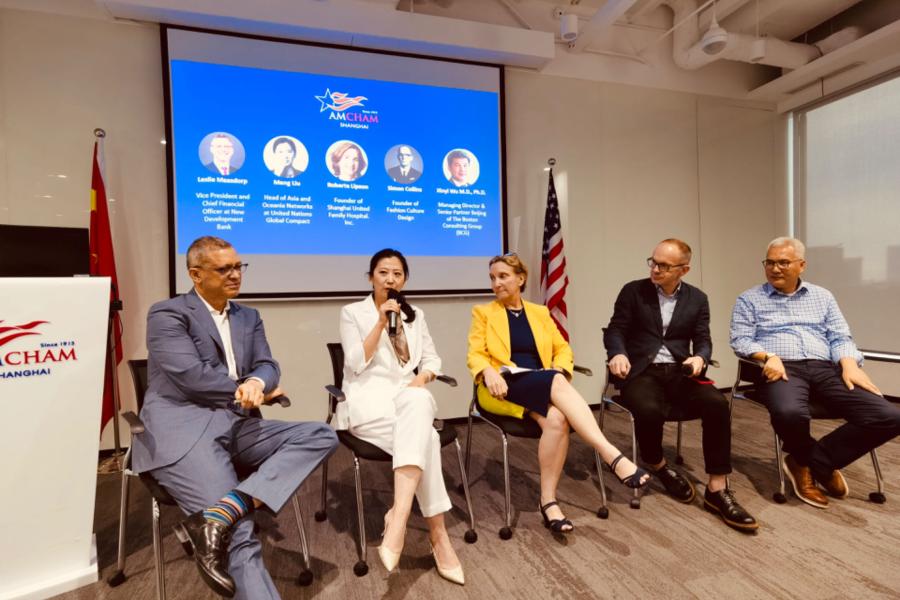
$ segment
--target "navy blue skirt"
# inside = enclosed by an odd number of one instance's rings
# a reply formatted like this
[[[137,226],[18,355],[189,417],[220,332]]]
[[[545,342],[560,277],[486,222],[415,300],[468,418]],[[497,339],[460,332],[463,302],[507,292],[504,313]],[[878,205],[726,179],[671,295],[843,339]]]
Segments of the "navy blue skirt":
[[[553,379],[560,371],[548,369],[543,369],[513,374],[509,374],[505,376],[508,386],[506,400],[523,407],[527,410],[546,417],[550,403],[550,392]]]

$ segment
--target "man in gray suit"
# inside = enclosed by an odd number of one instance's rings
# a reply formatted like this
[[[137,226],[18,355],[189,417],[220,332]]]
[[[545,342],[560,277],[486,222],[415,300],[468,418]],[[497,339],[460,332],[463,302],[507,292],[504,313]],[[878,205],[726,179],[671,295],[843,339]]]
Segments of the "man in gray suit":
[[[209,586],[222,596],[254,599],[280,597],[262,562],[260,541],[254,536],[252,519],[243,518],[262,507],[277,514],[311,472],[335,450],[338,441],[333,430],[324,423],[265,420],[251,415],[264,401],[280,394],[278,363],[272,358],[258,311],[230,301],[240,290],[242,272],[246,268],[229,242],[210,236],[196,239],[187,251],[187,266],[194,285],[192,292],[155,304],[148,313],[147,332],[148,362],[148,386],[141,414],[146,430],[133,439],[133,466],[136,472],[150,472],[189,517],[177,527],[190,538],[201,575]]]

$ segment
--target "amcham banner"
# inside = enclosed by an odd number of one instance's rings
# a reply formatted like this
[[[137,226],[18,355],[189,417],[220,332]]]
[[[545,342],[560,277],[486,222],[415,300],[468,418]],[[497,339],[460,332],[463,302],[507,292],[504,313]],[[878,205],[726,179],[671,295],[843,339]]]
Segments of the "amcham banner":
[[[5,456],[0,481],[0,498],[5,498],[0,513],[0,598],[45,598],[97,580],[96,550],[92,533],[110,286],[109,278],[0,278],[0,403],[4,417],[0,421],[0,455]]]

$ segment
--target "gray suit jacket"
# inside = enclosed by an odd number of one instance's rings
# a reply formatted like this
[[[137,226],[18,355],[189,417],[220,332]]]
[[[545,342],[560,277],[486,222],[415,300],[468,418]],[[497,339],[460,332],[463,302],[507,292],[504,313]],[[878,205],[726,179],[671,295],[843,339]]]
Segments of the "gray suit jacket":
[[[147,430],[133,438],[133,469],[139,473],[169,465],[183,457],[203,435],[215,410],[229,410],[246,415],[247,411],[234,404],[234,394],[239,383],[250,377],[257,377],[265,382],[265,393],[269,392],[277,386],[280,374],[278,364],[272,357],[258,311],[234,302],[230,304],[229,320],[238,376],[238,383],[229,378],[223,343],[208,309],[194,290],[186,294],[157,303],[149,310],[147,327],[148,369],[148,386],[140,416]]]

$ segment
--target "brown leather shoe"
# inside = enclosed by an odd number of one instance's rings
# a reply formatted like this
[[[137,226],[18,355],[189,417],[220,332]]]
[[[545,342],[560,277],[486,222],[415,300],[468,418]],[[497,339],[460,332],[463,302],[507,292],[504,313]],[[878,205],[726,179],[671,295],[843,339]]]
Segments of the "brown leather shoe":
[[[819,508],[827,508],[828,504],[828,500],[819,488],[815,484],[809,467],[799,465],[790,455],[787,455],[783,462],[783,470],[792,483],[794,491],[798,498],[810,505]]]
[[[849,487],[843,475],[840,470],[835,469],[827,480],[816,480],[825,490],[828,495],[840,499],[846,498],[849,494]]]

